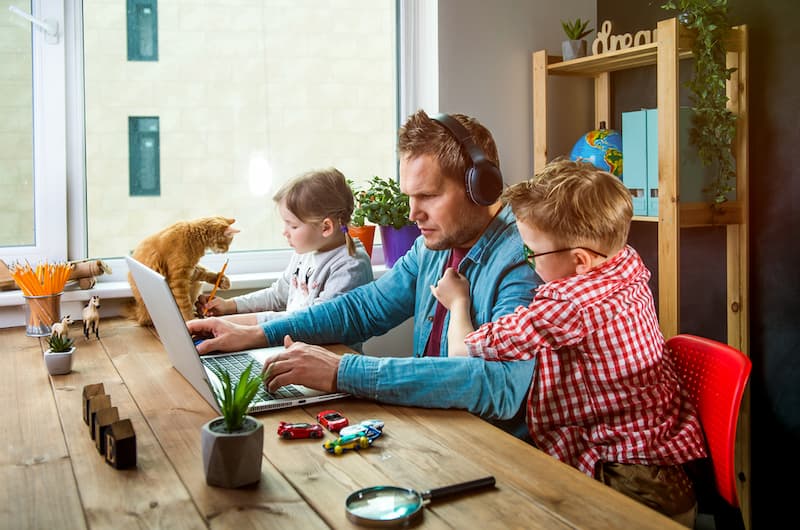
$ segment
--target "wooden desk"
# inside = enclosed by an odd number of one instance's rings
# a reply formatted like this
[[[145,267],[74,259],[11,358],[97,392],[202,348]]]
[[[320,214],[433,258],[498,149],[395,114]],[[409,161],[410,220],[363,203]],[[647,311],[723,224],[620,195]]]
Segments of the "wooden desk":
[[[2,451],[0,528],[305,528],[354,528],[345,516],[344,499],[354,490],[383,483],[424,490],[494,474],[497,489],[433,503],[425,508],[420,528],[682,528],[670,520],[591,479],[466,412],[379,405],[365,400],[347,399],[329,403],[353,420],[380,418],[386,422],[385,433],[370,449],[333,456],[324,451],[319,440],[283,441],[275,433],[278,420],[311,421],[322,406],[290,409],[258,415],[266,425],[261,482],[252,488],[229,490],[206,486],[200,451],[200,427],[216,413],[170,365],[156,333],[119,318],[102,321],[99,340],[85,340],[76,324],[70,329],[78,347],[71,375],[49,377],[43,362],[40,341],[26,336],[23,328],[0,330],[0,345],[6,378],[0,389],[0,436]],[[82,386],[102,381],[121,417],[131,419],[136,430],[138,467],[131,470],[115,470],[98,454],[81,414]]]

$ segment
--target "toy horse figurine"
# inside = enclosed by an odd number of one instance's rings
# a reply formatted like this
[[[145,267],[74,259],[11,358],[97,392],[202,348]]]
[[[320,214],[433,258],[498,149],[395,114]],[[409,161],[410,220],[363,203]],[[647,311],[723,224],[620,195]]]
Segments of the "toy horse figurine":
[[[100,303],[100,297],[95,295],[89,299],[88,303],[82,312],[83,320],[83,332],[88,341],[90,333],[92,331],[99,340],[99,321],[100,317],[99,313]]]

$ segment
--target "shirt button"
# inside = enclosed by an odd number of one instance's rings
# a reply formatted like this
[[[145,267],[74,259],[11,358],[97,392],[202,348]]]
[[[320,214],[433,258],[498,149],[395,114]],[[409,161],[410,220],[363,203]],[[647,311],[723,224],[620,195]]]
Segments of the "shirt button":
[[[434,318],[433,316],[429,316],[428,318],[427,316],[427,320],[430,322],[433,322]]]

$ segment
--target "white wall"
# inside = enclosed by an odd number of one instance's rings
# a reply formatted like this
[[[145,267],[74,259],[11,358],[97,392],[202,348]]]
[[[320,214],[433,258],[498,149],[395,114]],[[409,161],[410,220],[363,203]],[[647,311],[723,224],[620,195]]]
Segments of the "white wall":
[[[491,130],[498,145],[504,179],[507,184],[518,182],[532,176],[533,165],[531,53],[546,48],[551,55],[561,55],[561,41],[565,39],[560,20],[591,19],[590,27],[596,28],[596,0],[493,0],[439,0],[438,23],[439,63],[439,111],[464,113],[475,117]],[[551,158],[561,154],[567,155],[576,140],[575,131],[587,131],[592,128],[593,102],[591,81],[582,82],[554,79],[549,88],[551,94],[557,94],[549,108],[550,121],[554,126],[549,129],[549,154]],[[587,39],[591,42],[596,34],[592,33]]]

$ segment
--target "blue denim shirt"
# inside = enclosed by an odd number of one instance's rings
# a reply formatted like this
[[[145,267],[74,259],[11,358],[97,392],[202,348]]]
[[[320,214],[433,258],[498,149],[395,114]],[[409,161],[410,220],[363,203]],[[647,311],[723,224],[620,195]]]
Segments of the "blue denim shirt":
[[[440,358],[383,358],[344,354],[338,370],[338,389],[353,395],[392,404],[441,408],[463,408],[488,419],[508,419],[515,415],[524,401],[532,379],[534,361],[488,362],[478,358],[447,358],[446,330],[449,322],[449,313],[445,319]],[[362,286],[329,301],[292,313],[285,318],[265,323],[262,328],[270,345],[280,345],[287,334],[300,341],[319,344],[332,343],[356,344],[386,332],[414,316],[413,357],[422,357],[431,330],[436,301],[429,289],[440,277],[450,254],[449,250],[436,251],[425,248],[423,237],[419,237],[406,255],[399,259],[389,271],[373,283]],[[524,260],[521,241],[511,209],[504,206],[460,263],[459,271],[469,279],[473,322],[476,327],[512,312],[519,306],[530,304],[533,291],[540,281]]]

